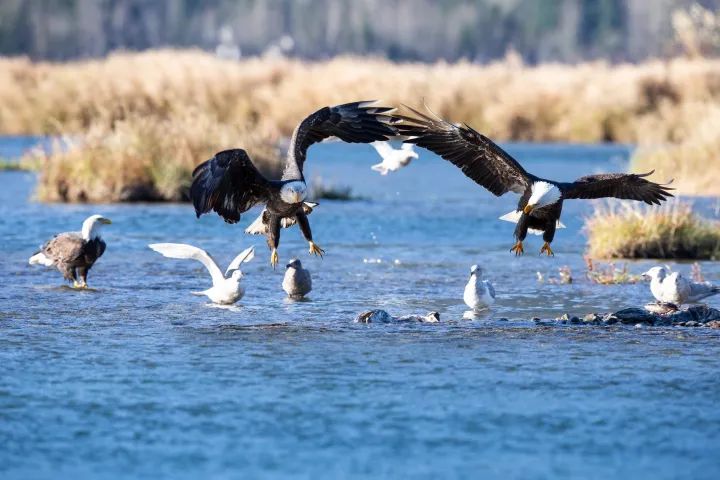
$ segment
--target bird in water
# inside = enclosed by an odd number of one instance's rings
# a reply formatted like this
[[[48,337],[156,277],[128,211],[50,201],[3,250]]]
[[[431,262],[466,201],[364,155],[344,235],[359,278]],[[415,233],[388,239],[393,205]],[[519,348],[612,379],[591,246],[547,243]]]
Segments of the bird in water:
[[[240,268],[241,264],[251,261],[254,257],[254,247],[252,246],[244,250],[234,258],[228,266],[224,274],[213,258],[205,251],[192,245],[175,243],[156,243],[147,246],[168,258],[197,260],[204,265],[210,274],[213,286],[203,291],[197,292],[191,292],[195,295],[206,296],[214,303],[222,305],[232,305],[244,296],[245,290],[241,283],[243,274]]]
[[[228,150],[217,153],[213,158],[202,163],[194,170],[190,194],[197,217],[214,209],[229,224],[238,222],[242,213],[259,204],[266,205],[261,217],[268,245],[271,251],[270,261],[273,268],[279,263],[278,247],[281,227],[285,218],[286,225],[297,223],[309,246],[309,253],[322,256],[325,251],[314,243],[307,215],[313,210],[306,204],[307,189],[303,169],[309,147],[329,137],[336,137],[348,143],[367,143],[388,139],[396,135],[390,114],[393,108],[374,106],[375,101],[363,101],[322,108],[304,119],[296,128],[291,138],[281,180],[269,180],[258,171],[245,151],[241,149]]]
[[[394,172],[410,164],[411,161],[418,158],[418,154],[414,150],[414,145],[410,143],[403,143],[400,149],[394,149],[388,141],[376,141],[371,144],[382,158],[382,162],[372,166],[371,169],[377,171],[382,175],[387,175],[388,172]]]
[[[29,265],[42,265],[48,267],[56,267],[67,281],[72,281],[74,288],[88,288],[87,277],[89,271],[97,260],[102,256],[106,248],[106,244],[102,239],[100,235],[101,228],[112,223],[109,219],[101,215],[96,214],[85,219],[80,232],[68,232],[57,234],[43,245],[29,260]],[[78,274],[81,280],[78,282]]]
[[[483,269],[477,265],[473,265],[470,270],[470,277],[465,287],[463,298],[466,305],[475,311],[483,310],[488,308],[494,304],[495,300],[495,290],[492,284],[487,280],[483,280]]]
[[[664,304],[671,304],[678,307],[684,304],[698,303],[702,300],[706,298],[720,293],[720,286],[715,286],[708,282],[694,282],[686,278],[680,272],[674,272],[670,273],[665,267],[656,266],[651,268],[646,272],[642,274],[643,278],[650,279],[650,289],[652,294],[657,301]]]
[[[434,323],[439,323],[440,319],[440,314],[435,311],[430,312],[426,315],[407,315],[399,317],[394,317],[384,310],[378,309],[366,311],[359,314],[355,319],[355,323],[387,323],[398,322],[402,323],[407,322]]]
[[[487,137],[465,124],[455,125],[436,116],[427,115],[406,106],[415,117],[395,114],[399,134],[409,137],[405,141],[430,150],[461,169],[464,174],[496,196],[500,196],[510,191],[521,195],[516,210],[501,218],[517,223],[514,234],[516,241],[510,251],[521,256],[524,252],[523,242],[529,230],[542,231],[544,243],[539,254],[555,255],[551,246],[560,217],[564,200],[571,199],[593,199],[610,197],[640,201],[658,205],[672,195],[667,184],[658,184],[645,179],[654,172],[643,174],[611,173],[585,176],[573,182],[558,182],[542,178],[529,173],[510,155]]]
[[[292,259],[286,266],[286,270],[282,284],[283,289],[291,299],[298,299],[302,298],[310,292],[312,288],[312,282],[310,272],[303,267],[299,259]]]

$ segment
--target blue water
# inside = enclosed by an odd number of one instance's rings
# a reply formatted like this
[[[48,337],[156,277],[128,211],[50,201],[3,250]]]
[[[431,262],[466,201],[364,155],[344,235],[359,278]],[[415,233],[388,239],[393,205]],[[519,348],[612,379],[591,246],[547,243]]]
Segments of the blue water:
[[[650,301],[647,285],[595,286],[584,280],[582,219],[592,208],[588,202],[567,202],[553,258],[539,258],[540,238],[530,237],[525,258],[510,255],[513,225],[494,220],[514,207],[515,197],[494,198],[463,177],[455,168],[427,154],[404,170],[382,178],[368,168],[376,160],[370,147],[326,143],[312,149],[307,174],[341,185],[352,184],[355,193],[373,200],[322,203],[310,218],[317,243],[328,251],[324,260],[311,258],[297,228],[282,232],[281,263],[297,255],[314,274],[314,289],[308,302],[287,302],[281,289],[282,270],[272,271],[263,239],[241,234],[256,210],[232,227],[213,215],[196,220],[189,205],[45,205],[30,201],[36,179],[32,173],[0,172],[0,229],[3,247],[0,276],[0,477],[5,478],[642,478],[719,478],[720,466],[720,335],[712,329],[557,326],[536,326],[529,318],[613,310]],[[78,228],[84,218],[98,211],[114,220],[104,233],[109,249],[89,275],[92,292],[66,289],[57,272],[26,266],[27,259],[52,233]],[[209,286],[209,277],[199,264],[162,258],[145,246],[158,241],[185,241],[208,249],[223,265],[248,244],[256,244],[258,256],[245,268],[247,295],[236,308],[216,308],[189,293]],[[627,148],[510,145],[510,150],[533,172],[568,180],[588,173],[626,168]],[[462,292],[471,263],[481,263],[497,288],[499,302],[485,318],[463,320]],[[396,315],[440,311],[440,325],[354,324],[355,315],[370,308],[383,308]],[[576,281],[571,285],[538,284],[535,272],[554,275],[560,266],[570,265]],[[709,280],[720,281],[720,265],[706,261],[702,269]],[[711,216],[715,200],[699,199],[696,208]],[[629,269],[641,273],[651,262],[633,262]]]

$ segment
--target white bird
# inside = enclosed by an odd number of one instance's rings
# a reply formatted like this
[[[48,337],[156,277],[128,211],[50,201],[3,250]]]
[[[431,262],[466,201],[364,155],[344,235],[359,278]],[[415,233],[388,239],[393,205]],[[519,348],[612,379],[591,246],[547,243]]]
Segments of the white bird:
[[[292,259],[286,266],[286,270],[282,284],[283,289],[291,299],[300,299],[309,293],[312,288],[312,282],[310,273],[307,269],[303,268],[299,259]]]
[[[495,301],[495,291],[493,285],[488,281],[483,279],[483,269],[477,265],[473,265],[470,270],[470,277],[465,287],[463,299],[467,306],[476,311],[486,309],[493,305]]]
[[[418,154],[413,149],[415,144],[403,143],[400,149],[394,149],[388,141],[376,141],[371,144],[382,158],[382,162],[371,167],[374,170],[380,172],[381,175],[387,175],[387,173],[396,171],[403,167],[407,166],[412,160],[418,158]]]
[[[169,258],[197,260],[205,266],[211,275],[213,286],[206,290],[199,292],[191,292],[195,295],[206,295],[213,303],[225,305],[233,304],[242,298],[245,292],[244,287],[240,284],[243,274],[240,269],[241,264],[251,261],[254,257],[254,246],[249,247],[236,256],[228,266],[224,274],[211,256],[205,251],[192,245],[173,243],[158,243],[147,245],[152,249]]]
[[[720,293],[720,286],[713,285],[708,282],[694,282],[684,277],[681,273],[677,272],[669,273],[667,269],[656,265],[641,275],[651,280],[650,287],[651,292],[656,300],[663,303],[670,303],[678,306],[690,303],[697,303],[701,300],[710,296]]]

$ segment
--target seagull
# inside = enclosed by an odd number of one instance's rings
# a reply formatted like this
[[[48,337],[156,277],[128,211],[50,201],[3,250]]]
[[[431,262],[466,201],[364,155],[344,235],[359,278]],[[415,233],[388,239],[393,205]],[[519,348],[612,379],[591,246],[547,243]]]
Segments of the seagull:
[[[463,299],[466,305],[475,311],[486,309],[495,303],[495,291],[493,285],[488,281],[483,279],[483,269],[477,265],[472,265],[470,272],[470,277],[465,287]]]
[[[192,245],[175,243],[158,243],[147,245],[152,249],[169,258],[197,260],[205,266],[211,275],[213,286],[206,290],[199,292],[191,292],[195,295],[206,295],[214,304],[229,305],[233,304],[242,298],[245,292],[244,287],[239,283],[243,275],[240,269],[241,264],[251,261],[254,256],[254,246],[249,247],[236,256],[228,266],[224,274],[211,256],[205,251]]]
[[[106,244],[100,236],[101,227],[113,223],[102,215],[95,214],[89,217],[84,221],[80,232],[67,232],[58,234],[44,244],[39,251],[29,258],[28,263],[32,265],[42,265],[48,267],[56,267],[67,281],[73,281],[73,287],[87,289],[87,274],[97,260],[102,256],[106,248]],[[81,282],[76,279],[80,274]]]
[[[394,172],[408,165],[413,159],[417,159],[418,155],[414,150],[414,145],[409,143],[403,143],[400,149],[393,149],[391,145],[388,141],[377,141],[370,143],[382,158],[382,162],[371,167],[371,169],[380,172],[381,175],[387,175],[388,172]]]
[[[298,299],[302,298],[310,292],[312,288],[312,282],[310,273],[307,269],[303,268],[299,259],[292,259],[286,266],[286,270],[282,284],[283,289],[291,299]]]
[[[378,309],[363,312],[356,317],[355,323],[380,323],[403,322],[437,323],[440,321],[440,314],[435,311],[430,312],[426,315],[407,315],[399,317],[394,317],[384,310]]]
[[[650,286],[651,292],[656,300],[663,303],[668,303],[679,306],[685,304],[692,303],[696,303],[710,296],[720,293],[720,286],[713,285],[708,282],[694,282],[684,277],[681,273],[677,272],[669,273],[665,267],[656,266],[641,275],[651,280]]]

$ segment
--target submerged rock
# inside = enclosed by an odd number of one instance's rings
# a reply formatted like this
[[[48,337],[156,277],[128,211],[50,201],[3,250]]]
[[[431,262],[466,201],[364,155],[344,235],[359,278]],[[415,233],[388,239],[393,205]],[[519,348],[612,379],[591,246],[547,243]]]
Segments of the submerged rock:
[[[407,315],[399,317],[394,317],[384,310],[377,309],[360,313],[355,320],[356,323],[380,323],[403,322],[437,323],[440,321],[440,313],[433,311],[424,316],[420,315]]]
[[[655,319],[655,315],[643,309],[631,307],[633,308],[627,308],[614,313],[613,316],[617,318],[620,323],[627,324],[632,324],[645,323],[654,324]]]

